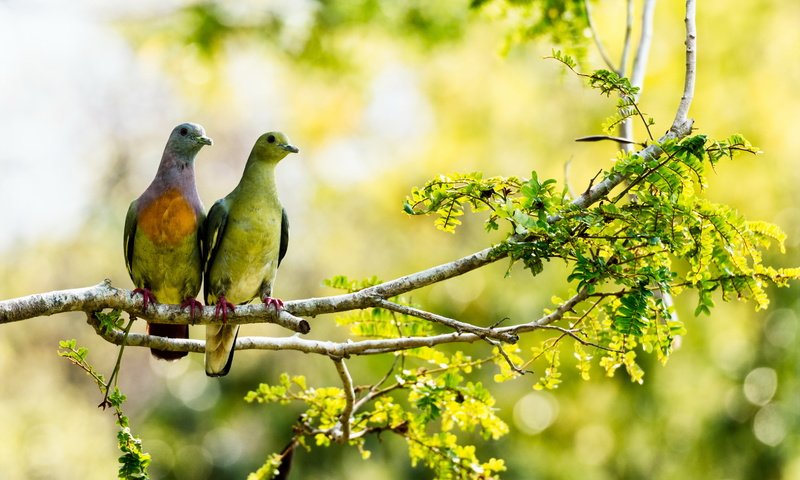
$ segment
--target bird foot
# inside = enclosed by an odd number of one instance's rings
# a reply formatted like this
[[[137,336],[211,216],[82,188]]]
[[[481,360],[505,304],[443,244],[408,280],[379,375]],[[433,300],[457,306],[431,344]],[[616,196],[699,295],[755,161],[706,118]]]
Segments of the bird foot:
[[[283,301],[277,298],[273,298],[265,295],[262,299],[266,309],[270,306],[274,306],[276,311],[283,309],[284,305]]]
[[[219,296],[215,308],[215,318],[221,318],[223,324],[227,323],[227,317],[228,311],[233,312],[235,311],[235,307],[232,303],[228,302],[224,296]]]
[[[137,294],[141,294],[143,299],[143,310],[147,310],[148,306],[152,304],[156,304],[157,302],[156,298],[152,292],[152,291],[146,288],[135,288],[131,293],[131,298]]]
[[[201,302],[196,299],[192,297],[187,297],[181,304],[180,306],[182,310],[186,309],[188,307],[190,311],[190,319],[193,324],[196,318],[195,315],[196,310],[199,310],[201,313],[204,306]]]

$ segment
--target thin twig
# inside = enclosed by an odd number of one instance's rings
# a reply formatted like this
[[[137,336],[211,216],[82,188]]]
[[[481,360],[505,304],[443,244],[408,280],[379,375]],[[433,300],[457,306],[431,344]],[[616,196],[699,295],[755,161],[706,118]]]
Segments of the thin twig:
[[[517,336],[506,332],[501,332],[496,329],[480,327],[429,312],[404,305],[397,304],[383,299],[377,299],[375,305],[390,310],[403,314],[419,318],[444,325],[454,329],[458,332],[469,332],[483,337],[492,338],[508,343],[515,343],[519,340]]]
[[[114,386],[117,385],[119,371],[121,366],[122,355],[126,344],[125,341],[136,318],[135,316],[131,316],[123,332],[124,334],[122,339],[114,368],[105,386],[105,392],[103,400],[99,406],[104,409],[109,406],[111,406],[111,404],[108,400],[110,389],[113,381]]]
[[[597,49],[608,68],[613,71],[618,71],[618,68],[614,66],[613,62],[607,52],[594,26],[592,19],[591,9],[589,0],[583,0],[584,7],[586,14],[587,23],[590,29],[592,37],[595,43]],[[624,65],[620,68],[624,68]]]
[[[357,413],[362,406],[370,401],[374,398],[382,395],[394,389],[399,388],[399,384],[396,384],[387,388],[381,389],[380,388],[390,377],[394,371],[398,362],[402,358],[399,356],[395,356],[391,366],[384,376],[377,382],[369,387],[368,391],[364,396],[354,403],[353,410],[353,414]]]
[[[633,17],[634,11],[633,0],[627,0],[625,33],[621,58],[618,70],[616,71],[620,76],[624,76],[628,60],[630,50],[633,25]]]
[[[578,304],[589,297],[588,289],[584,288],[579,292],[556,308],[553,312],[538,319],[524,324],[500,328],[501,331],[511,331],[515,333],[521,333],[535,330],[561,319],[566,313],[570,311]]]
[[[499,354],[501,355],[512,370],[513,371],[520,375],[524,375],[529,373],[533,373],[533,371],[523,369],[517,366],[505,351],[502,344],[494,340],[486,338],[486,341],[492,345],[495,346]]]
[[[655,0],[645,0],[642,13],[641,22],[641,32],[639,41],[633,63],[630,77],[631,83],[634,87],[639,87],[640,89],[637,95],[637,99],[641,94],[650,51],[650,47],[653,34],[653,23],[655,8]]]

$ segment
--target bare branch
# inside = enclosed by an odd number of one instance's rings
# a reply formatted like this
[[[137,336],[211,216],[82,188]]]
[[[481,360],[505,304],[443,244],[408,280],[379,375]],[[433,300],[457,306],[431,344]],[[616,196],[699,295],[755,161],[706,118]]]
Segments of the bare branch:
[[[518,340],[518,336],[505,332],[501,332],[496,329],[480,327],[470,324],[411,307],[394,303],[387,300],[380,299],[375,302],[377,306],[403,314],[417,317],[423,319],[442,324],[454,329],[458,332],[466,332],[473,333],[482,337],[493,338],[508,343],[516,343]]]
[[[637,97],[641,96],[646,68],[648,61],[653,31],[653,23],[655,8],[655,0],[645,0],[642,13],[641,22],[641,33],[631,72],[630,80],[632,85],[640,88]]]
[[[584,0],[584,7],[586,14],[587,22],[597,49],[608,68],[614,71],[619,71],[614,65],[603,44],[593,24],[590,4],[588,0]],[[624,68],[624,63],[620,68],[620,70]]]
[[[510,331],[516,333],[523,333],[539,329],[561,319],[568,312],[574,309],[582,301],[589,297],[588,289],[585,288],[563,303],[551,313],[531,322],[514,326],[504,327],[497,330]]]
[[[346,358],[352,355],[365,355],[378,354],[423,347],[430,347],[450,343],[472,343],[488,339],[482,334],[454,332],[452,333],[427,336],[338,342],[304,339],[296,335],[289,337],[238,337],[235,346],[235,350],[291,350],[324,355],[334,358]],[[124,341],[125,345],[154,348],[171,351],[184,351],[198,353],[204,352],[205,341],[190,339],[177,339],[133,333],[129,333],[126,338],[124,332],[119,329],[104,330],[97,319],[89,315],[89,323],[94,327],[98,334],[111,343],[119,345]],[[498,328],[494,329],[495,332],[511,335],[540,329],[544,326],[559,320],[579,303],[589,296],[585,289],[566,301],[551,313],[529,323]]]
[[[634,11],[633,0],[627,0],[626,17],[626,23],[623,47],[620,63],[617,73],[622,76],[624,76],[630,50],[633,25],[633,17]]]
[[[195,324],[200,325],[220,323],[215,317],[213,307],[205,307],[194,319],[190,319],[188,311],[181,309],[178,305],[158,304],[149,307],[144,311],[141,297],[132,295],[131,291],[112,287],[108,279],[97,285],[89,287],[36,294],[0,302],[0,324],[18,321],[39,316],[47,316],[68,312],[84,312],[88,314],[108,308],[124,311],[130,315],[167,324]],[[310,329],[308,322],[293,315],[286,311],[281,311],[276,317],[275,310],[256,304],[238,306],[235,312],[228,317],[228,323],[235,324],[262,323],[274,323],[296,332],[307,333]]]
[[[513,371],[520,375],[524,375],[533,372],[529,370],[524,370],[516,365],[503,348],[501,343],[491,339],[486,339],[487,342],[496,347],[498,352],[504,359],[511,369]]]
[[[641,20],[641,33],[630,75],[631,85],[639,89],[634,98],[635,103],[641,96],[644,85],[644,77],[648,61],[653,29],[653,21],[655,6],[655,0],[645,0]],[[631,118],[626,118],[619,126],[620,137],[633,141],[633,124]],[[624,151],[629,152],[633,151],[633,146],[626,142],[620,142]],[[632,20],[632,2],[628,0],[628,15],[629,27]],[[629,31],[626,34],[626,42],[630,40]],[[648,134],[651,132],[648,127]],[[639,115],[641,118],[641,111]]]
[[[696,28],[696,9],[695,0],[687,0],[685,21],[686,27],[686,36],[685,45],[686,59],[684,89],[671,130],[674,131],[678,129],[688,121],[688,112],[693,99],[696,76],[696,39],[697,35]]]
[[[352,378],[344,362],[341,358],[332,358],[339,376],[342,381],[345,398],[345,406],[340,416],[340,424],[341,428],[339,432],[338,439],[340,443],[346,443],[350,438],[350,422],[353,411],[355,394],[353,385]]]
[[[448,263],[443,264],[364,289],[354,293],[291,302],[286,302],[285,309],[297,316],[314,316],[320,314],[344,311],[374,306],[379,299],[386,299],[458,276],[504,258],[506,254],[499,251],[494,247],[490,247]]]

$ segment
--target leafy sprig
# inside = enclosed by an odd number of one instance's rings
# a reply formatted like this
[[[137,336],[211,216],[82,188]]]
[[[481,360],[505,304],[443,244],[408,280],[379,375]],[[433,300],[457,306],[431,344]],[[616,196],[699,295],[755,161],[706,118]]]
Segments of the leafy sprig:
[[[150,478],[147,469],[151,461],[150,454],[143,451],[142,441],[131,432],[129,419],[124,413],[122,406],[126,399],[125,395],[115,386],[109,393],[109,385],[105,380],[104,376],[98,372],[88,361],[88,348],[78,346],[75,339],[60,341],[58,354],[83,370],[94,380],[104,397],[104,403],[100,406],[109,406],[113,408],[119,430],[117,434],[118,447],[122,454],[118,459],[119,463],[118,478],[127,480],[131,479],[142,480]],[[104,321],[116,322],[110,317],[105,317]]]

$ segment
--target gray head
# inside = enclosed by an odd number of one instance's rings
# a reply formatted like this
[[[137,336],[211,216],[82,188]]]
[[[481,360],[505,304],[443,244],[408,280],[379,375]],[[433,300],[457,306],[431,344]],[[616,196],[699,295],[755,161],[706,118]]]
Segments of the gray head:
[[[177,126],[173,129],[167,142],[166,150],[176,155],[192,157],[205,145],[212,145],[213,141],[205,135],[205,130],[201,125],[193,123],[184,123]]]

